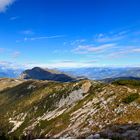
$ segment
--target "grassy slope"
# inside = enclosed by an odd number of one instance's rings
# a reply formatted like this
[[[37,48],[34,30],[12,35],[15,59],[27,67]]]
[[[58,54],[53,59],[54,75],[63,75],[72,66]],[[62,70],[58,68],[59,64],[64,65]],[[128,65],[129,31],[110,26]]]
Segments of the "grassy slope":
[[[67,98],[73,90],[74,91],[80,89],[82,85],[89,81],[84,81],[68,83],[58,83],[56,82],[38,81],[31,80],[23,82],[20,84],[4,90],[0,92],[0,100],[4,102],[0,102],[0,111],[1,113],[0,124],[1,129],[7,133],[13,128],[13,124],[9,122],[9,117],[20,122],[23,118],[22,114],[27,114],[25,118],[23,123],[12,133],[9,135],[18,137],[25,132],[29,132],[36,137],[56,137],[65,136],[68,134],[72,137],[84,137],[89,134],[94,132],[99,131],[103,128],[111,124],[121,124],[130,122],[135,123],[140,123],[140,117],[139,119],[140,111],[140,97],[139,99],[140,85],[134,84],[135,82],[126,81],[126,84],[123,80],[123,86],[119,81],[109,85],[98,83],[93,83],[89,90],[86,94],[84,98],[68,106],[61,106],[56,114],[64,109],[66,109],[63,113],[57,116],[50,119],[38,119],[45,114],[49,114],[50,112],[55,111],[58,107],[59,101],[63,98]],[[34,123],[34,127],[28,127],[33,125]]]

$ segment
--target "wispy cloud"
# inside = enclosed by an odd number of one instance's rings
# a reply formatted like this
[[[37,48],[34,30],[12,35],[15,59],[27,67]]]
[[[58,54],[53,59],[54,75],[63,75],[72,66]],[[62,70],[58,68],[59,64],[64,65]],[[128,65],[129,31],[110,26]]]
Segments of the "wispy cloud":
[[[16,40],[17,44],[18,42],[22,42],[25,41],[23,42],[29,41],[33,41],[47,39],[55,39],[64,37],[66,35],[55,35],[53,36],[46,36],[32,37],[26,37],[22,40]],[[27,32],[23,32],[25,33],[29,33],[28,30]]]
[[[16,51],[12,53],[12,58],[15,58],[19,57],[21,53],[18,51]]]
[[[94,41],[101,43],[110,42],[118,41],[124,38],[128,32],[129,31],[121,31],[121,32],[113,34],[114,33],[106,34],[101,33],[96,35],[94,39]]]
[[[58,63],[74,63],[76,61],[70,60],[60,60],[62,61],[58,61]]]
[[[121,47],[123,48],[117,51],[118,52],[113,52],[108,55],[109,58],[115,58],[124,57],[128,55],[126,54],[133,54],[140,53],[140,48],[137,46],[125,46],[125,48]]]
[[[24,66],[24,69],[27,69],[35,67],[50,68],[77,68],[88,67],[92,67],[97,65],[97,61],[91,60],[84,61],[68,60],[52,60],[52,61],[44,63],[33,62],[27,61],[29,62],[25,64],[21,64],[22,69]],[[20,64],[18,64],[14,62],[15,63],[11,63],[16,67],[17,65],[17,69],[18,68]]]
[[[15,20],[19,18],[18,16],[12,16],[14,17],[10,17],[11,22],[12,21]]]
[[[86,41],[86,39],[78,39],[73,41],[69,44],[72,45],[76,45],[82,43]]]
[[[35,33],[31,30],[24,30],[19,33],[26,35],[31,35]]]
[[[24,40],[25,41],[32,41],[44,39],[52,39],[64,37],[64,35],[57,35],[53,36],[48,36],[34,37],[29,38],[25,37]]]
[[[12,59],[15,58],[19,57],[21,53],[20,51],[12,50],[13,49],[0,48],[0,55],[3,56],[7,56],[7,57]]]
[[[98,52],[103,51],[109,48],[115,47],[117,45],[114,43],[110,44],[106,44],[97,46],[87,45],[82,46],[84,45],[80,45],[72,51],[75,51],[73,52],[80,53],[84,53],[82,54],[89,53]]]
[[[95,60],[87,60],[89,61],[85,61],[85,63],[97,63],[99,61]]]
[[[131,51],[133,52],[140,53],[140,48],[136,48]]]
[[[39,64],[35,63],[30,64],[26,64],[26,67],[32,68],[33,67],[40,66],[38,67],[49,68],[76,68],[89,67],[93,67],[94,65],[93,61],[92,63],[82,62],[75,62],[77,61],[73,62],[75,61],[69,62],[65,62],[59,61],[61,62],[53,62],[44,64],[40,64],[39,62]]]
[[[4,48],[0,48],[0,53],[4,52]]]
[[[0,12],[5,12],[7,9],[15,0],[0,0]]]

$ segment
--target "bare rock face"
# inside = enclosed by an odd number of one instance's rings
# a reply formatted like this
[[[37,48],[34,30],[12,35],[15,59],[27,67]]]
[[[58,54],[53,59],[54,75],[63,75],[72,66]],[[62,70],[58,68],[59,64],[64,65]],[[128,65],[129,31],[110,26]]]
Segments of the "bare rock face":
[[[44,69],[39,67],[35,67],[35,68],[27,70],[26,70],[18,77],[21,79],[29,79],[44,80],[49,80],[63,82],[68,82],[76,80],[76,79],[70,76],[63,73],[60,73],[60,72],[48,69]]]
[[[100,134],[96,133],[98,134],[92,134],[89,136],[85,138],[87,139],[100,139],[101,138]]]
[[[117,125],[117,124],[106,128],[100,132],[101,139],[102,138],[108,138],[112,139],[114,138],[124,140],[139,140],[140,136],[140,124],[129,124]]]

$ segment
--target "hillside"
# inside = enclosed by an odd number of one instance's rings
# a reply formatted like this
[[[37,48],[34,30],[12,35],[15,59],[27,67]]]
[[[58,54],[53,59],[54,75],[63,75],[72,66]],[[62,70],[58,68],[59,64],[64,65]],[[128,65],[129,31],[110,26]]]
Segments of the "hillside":
[[[76,80],[76,79],[70,76],[65,74],[58,71],[48,69],[44,69],[39,67],[34,67],[34,68],[27,70],[23,71],[19,78],[24,79],[29,79],[44,80],[49,80],[63,82],[67,82]]]
[[[107,83],[111,83],[115,81],[122,80],[133,80],[131,81],[135,80],[140,81],[140,78],[136,77],[118,77],[114,78],[108,78],[100,80],[101,81]]]
[[[4,79],[1,79],[0,83],[6,83],[0,86],[0,129],[1,137],[16,138],[24,139],[41,138],[100,138],[104,138],[125,139],[130,140],[139,138],[140,134],[139,132],[140,128],[140,86],[135,84],[129,81],[124,81],[122,86],[121,81],[111,84],[105,84],[100,82],[87,80],[82,80],[78,82],[61,83],[57,82],[33,80]],[[9,86],[9,82],[13,83]]]

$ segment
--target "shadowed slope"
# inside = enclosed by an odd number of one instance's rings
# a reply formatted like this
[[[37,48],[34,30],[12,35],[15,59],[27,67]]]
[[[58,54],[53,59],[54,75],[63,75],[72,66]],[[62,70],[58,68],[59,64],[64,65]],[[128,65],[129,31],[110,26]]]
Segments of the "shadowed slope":
[[[76,80],[76,79],[70,76],[63,73],[58,72],[53,70],[44,69],[37,67],[34,68],[29,70],[25,70],[21,75],[20,78],[23,79],[30,79],[45,80],[49,80],[63,82],[67,82]]]

